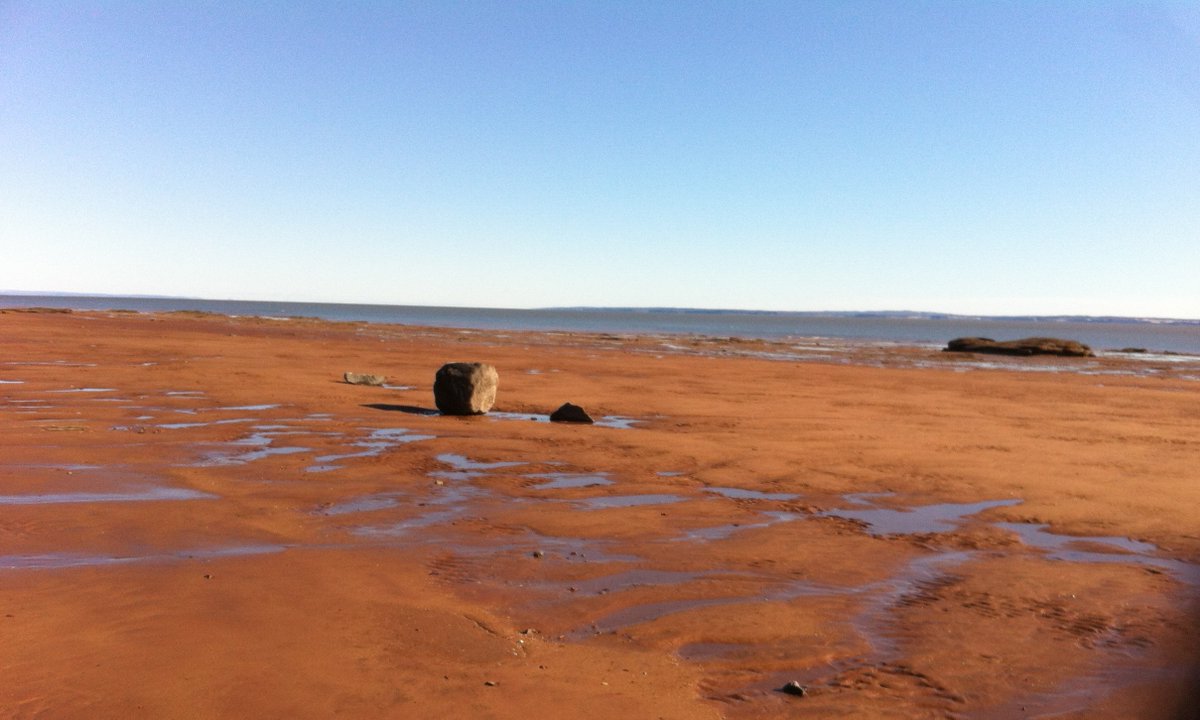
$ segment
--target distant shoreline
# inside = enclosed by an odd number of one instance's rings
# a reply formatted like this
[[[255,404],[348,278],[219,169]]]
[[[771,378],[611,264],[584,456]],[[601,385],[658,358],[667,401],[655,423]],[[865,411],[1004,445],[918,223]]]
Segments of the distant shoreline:
[[[236,303],[362,307],[423,308],[434,310],[477,310],[511,312],[571,312],[703,315],[750,315],[780,317],[843,318],[880,318],[934,320],[966,320],[1020,322],[1058,322],[1183,325],[1200,326],[1200,319],[1139,316],[1062,314],[1010,315],[970,314],[914,310],[778,310],[657,306],[555,306],[531,308],[479,308],[471,306],[405,305],[363,303],[225,299],[148,294],[122,295],[118,294],[0,290],[0,304],[5,307],[14,307],[6,301],[11,298],[37,298],[52,299],[165,301],[191,303]]]
[[[1200,319],[1116,316],[1068,315],[976,315],[921,311],[787,311],[677,308],[669,307],[600,307],[578,306],[565,307],[539,308],[544,310],[570,312],[622,312],[660,314],[760,315],[769,316],[804,317],[885,318],[894,319],[1007,321],[1020,322],[1067,322],[1090,323],[1200,325]]]
[[[1050,317],[978,317],[916,312],[829,312],[726,311],[661,308],[627,308],[513,309],[238,301],[136,296],[0,294],[0,308],[41,307],[99,311],[126,310],[140,312],[196,311],[246,317],[310,317],[333,321],[382,323],[488,331],[585,332],[658,336],[697,336],[788,341],[832,340],[842,342],[876,342],[923,346],[942,346],[956,337],[987,337],[1001,340],[1048,335],[1082,342],[1101,352],[1134,348],[1157,352],[1200,356],[1200,321],[1126,318]]]

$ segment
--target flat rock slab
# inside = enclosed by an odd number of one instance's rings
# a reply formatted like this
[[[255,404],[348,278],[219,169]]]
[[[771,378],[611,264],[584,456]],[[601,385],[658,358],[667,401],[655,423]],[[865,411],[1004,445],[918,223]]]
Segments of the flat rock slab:
[[[1036,337],[1009,341],[997,341],[990,338],[972,337],[952,339],[944,350],[946,352],[962,352],[1022,356],[1049,355],[1072,357],[1095,357],[1094,353],[1089,346],[1072,340]]]
[[[346,383],[355,385],[382,386],[386,381],[386,377],[382,375],[349,372],[345,372],[343,378]]]
[[[436,373],[433,390],[435,403],[439,411],[447,415],[476,415],[486,413],[494,404],[498,387],[498,372],[494,366],[484,363],[460,363],[444,364]]]
[[[551,422],[565,422],[591,424],[594,423],[593,418],[581,407],[568,402],[563,404],[548,417]]]

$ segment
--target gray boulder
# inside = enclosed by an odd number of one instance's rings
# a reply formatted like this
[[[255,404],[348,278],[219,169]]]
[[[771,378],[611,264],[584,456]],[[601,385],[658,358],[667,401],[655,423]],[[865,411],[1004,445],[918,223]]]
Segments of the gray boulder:
[[[586,411],[581,407],[568,402],[564,404],[552,413],[549,417],[550,422],[568,422],[592,424],[594,421]]]
[[[474,415],[486,413],[494,405],[498,384],[498,372],[493,365],[482,363],[450,363],[443,366],[437,371],[433,388],[435,401],[438,410],[447,415]]]

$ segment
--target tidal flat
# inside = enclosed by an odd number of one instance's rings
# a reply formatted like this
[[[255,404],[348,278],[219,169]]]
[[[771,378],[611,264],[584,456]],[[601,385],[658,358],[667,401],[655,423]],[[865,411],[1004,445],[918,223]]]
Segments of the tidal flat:
[[[935,347],[845,342],[827,356],[768,340],[445,329],[317,320],[94,311],[67,313],[0,312],[0,669],[0,708],[13,717],[86,718],[372,717],[487,718],[1147,718],[1184,718],[1200,665],[1196,610],[1200,594],[1200,382],[1189,364],[1123,356],[994,360],[948,357]],[[450,361],[488,361],[501,373],[494,413],[476,417],[442,417],[433,408],[433,373]],[[602,422],[587,426],[544,421],[563,402],[577,403]],[[345,371],[384,374],[384,386],[347,385]],[[807,688],[803,697],[779,691],[791,680]]]

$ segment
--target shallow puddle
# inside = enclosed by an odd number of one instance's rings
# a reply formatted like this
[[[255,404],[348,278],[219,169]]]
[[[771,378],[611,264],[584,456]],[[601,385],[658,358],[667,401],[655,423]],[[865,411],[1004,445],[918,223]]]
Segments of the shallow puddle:
[[[183,488],[151,487],[146,489],[104,493],[92,492],[76,492],[21,495],[0,495],[0,505],[33,505],[79,503],[166,501],[205,499],[215,499],[220,496],[204,492]]]
[[[948,569],[961,564],[976,555],[971,551],[949,551],[912,558],[899,571],[886,579],[852,587],[834,587],[801,583],[781,593],[770,593],[766,599],[783,600],[806,596],[862,596],[866,598],[862,607],[849,621],[856,634],[871,646],[870,654],[836,659],[814,666],[773,673],[743,688],[752,691],[775,691],[783,684],[793,680],[805,685],[822,685],[846,671],[865,668],[872,669],[902,660],[903,655],[892,629],[893,613],[905,598],[929,583],[935,583],[948,575]],[[687,649],[687,657],[698,661],[726,659],[739,652],[754,652],[754,646],[737,643],[699,643]]]
[[[678,541],[708,542],[726,539],[736,533],[747,530],[764,528],[775,524],[797,520],[805,516],[798,513],[779,511],[762,512],[763,520],[749,523],[736,523],[692,529],[674,539]]]
[[[458,518],[464,513],[462,508],[452,508],[425,513],[402,521],[386,525],[360,527],[353,530],[353,534],[361,536],[393,536],[402,535],[413,529],[423,528],[448,522]],[[432,538],[428,538],[425,542],[437,542]]]
[[[288,546],[271,544],[256,544],[206,549],[197,549],[147,555],[118,556],[108,555],[88,555],[65,553],[57,553],[29,555],[0,556],[0,569],[12,570],[31,569],[60,569],[76,567],[119,565],[124,564],[168,562],[183,560],[202,560],[260,554],[277,553],[286,550]]]
[[[466,513],[469,502],[487,495],[485,491],[467,484],[457,483],[453,484],[438,484],[434,497],[411,504],[416,507],[426,508],[425,512],[391,524],[359,527],[353,530],[353,534],[363,536],[391,536],[402,535],[411,530],[445,523],[457,519]],[[442,476],[447,473],[428,473],[432,477]],[[436,542],[432,537],[426,542]]]
[[[579,473],[553,472],[551,473],[530,474],[523,477],[534,479],[547,479],[548,482],[534,485],[532,489],[541,490],[581,488],[614,484],[606,472],[592,473]]]
[[[542,423],[550,423],[549,415],[545,414],[527,413],[520,413],[493,411],[489,411],[485,416],[495,420],[505,420],[530,421]]]
[[[784,501],[793,500],[801,496],[797,494],[791,493],[770,493],[731,487],[707,487],[704,491],[721,495],[728,498],[737,499],[767,500]]]
[[[428,473],[428,476],[440,480],[448,480],[458,482],[462,482],[481,477],[485,477],[487,473],[480,471],[461,470],[457,471],[433,471]]]
[[[525,413],[519,413],[490,411],[485,416],[497,420],[516,420],[531,421],[541,423],[551,423],[549,414]],[[638,419],[624,416],[602,416],[594,421],[593,426],[620,429],[633,429],[635,424],[643,421]],[[562,423],[568,425],[578,425],[578,423]]]
[[[1154,544],[1117,536],[1069,536],[1050,533],[1046,524],[995,522],[993,526],[1017,534],[1025,545],[1045,551],[1048,558],[1067,562],[1136,564],[1168,571],[1179,580],[1194,585],[1200,585],[1200,565],[1159,557],[1159,549]],[[945,503],[902,509],[873,507],[872,499],[891,495],[887,493],[845,495],[847,500],[865,509],[825,510],[821,516],[847,518],[867,523],[873,535],[895,535],[940,532],[954,529],[972,516],[991,508],[1013,506],[1022,503],[1020,499],[995,500],[972,503]],[[1112,551],[1089,549],[1086,545],[1111,547]]]
[[[592,579],[572,581],[572,585],[579,594],[602,594],[610,592],[617,592],[640,586],[654,586],[680,584],[702,577],[701,573],[682,571],[643,569],[633,569]]]
[[[626,607],[609,614],[585,627],[572,632],[568,637],[577,640],[598,634],[615,632],[621,629],[658,620],[672,614],[715,606],[787,601],[801,597],[834,594],[836,590],[814,585],[802,579],[766,588],[756,593],[716,597],[698,597],[677,599],[648,603]],[[698,574],[690,578],[683,578],[684,573],[665,576],[669,582],[659,584],[678,584],[703,579],[713,573]],[[758,582],[762,578],[746,577],[744,579]]]
[[[682,501],[683,497],[671,494],[647,494],[643,495],[631,495],[603,496],[574,500],[570,501],[586,510],[595,510],[617,508],[624,508],[648,505],[667,504]]]
[[[399,498],[404,496],[400,493],[383,493],[362,497],[330,505],[317,510],[317,514],[332,516],[381,510],[396,507],[399,503]]]
[[[839,517],[863,522],[869,526],[872,535],[912,534],[946,532],[965,522],[967,518],[991,508],[1013,506],[1023,502],[1016,498],[968,503],[944,503],[899,509],[872,507],[865,509],[841,509],[824,511],[818,514],[827,517]],[[870,505],[866,495],[856,495],[851,501],[859,505]]]
[[[21,463],[17,464],[0,464],[0,468],[8,470],[13,470],[22,471],[30,469],[45,469],[65,471],[69,474],[78,472],[103,469],[103,466],[90,464],[65,464],[43,463]]]
[[[851,625],[874,649],[877,656],[871,660],[872,664],[898,658],[900,653],[897,641],[890,636],[891,613],[904,597],[916,591],[923,585],[934,582],[946,575],[948,568],[962,564],[975,555],[969,551],[944,551],[930,555],[920,556],[908,561],[900,571],[885,580],[848,590],[847,594],[867,594],[869,598],[865,607],[851,619]]]
[[[245,438],[234,441],[231,445],[240,446],[259,446],[259,449],[241,453],[217,452],[207,453],[202,460],[192,464],[193,467],[215,467],[237,465],[249,463],[266,457],[299,453],[311,451],[308,447],[293,446],[289,447],[271,447],[273,436],[283,434],[306,434],[301,432],[290,433],[270,432],[259,432]]]
[[[594,422],[595,426],[619,429],[634,429],[634,425],[642,421],[638,419],[624,416],[604,416]]]
[[[1054,534],[1048,531],[1049,525],[1000,522],[995,526],[1017,534],[1025,545],[1046,551],[1045,557],[1054,560],[1071,562],[1133,564],[1165,570],[1181,581],[1193,585],[1200,585],[1200,565],[1166,558],[1158,557],[1159,548],[1154,544],[1116,536],[1071,536]],[[1087,549],[1084,545],[1110,546],[1114,552]]]
[[[198,422],[166,423],[158,424],[157,427],[170,430],[185,429],[218,425],[239,424],[243,423],[256,422],[257,418],[233,418],[210,422]]]
[[[528,463],[518,461],[502,462],[493,462],[489,463],[473,461],[462,455],[450,453],[445,453],[435,456],[439,462],[452,466],[457,470],[488,470],[515,467],[527,464]]]
[[[582,538],[541,535],[528,530],[522,543],[542,552],[546,555],[555,555],[560,559],[568,562],[629,563],[641,561],[643,558],[637,556],[611,553],[607,548],[612,542],[593,538]]]
[[[220,454],[209,455],[206,460],[194,464],[195,467],[216,467],[245,464],[268,457],[306,452],[311,448],[295,446],[292,447],[281,447],[275,448],[269,447],[236,455]]]
[[[323,455],[315,458],[316,464],[306,467],[306,472],[315,473],[326,472],[341,468],[337,461],[353,458],[374,457],[393,447],[403,444],[425,440],[434,439],[432,435],[409,434],[408,430],[404,428],[379,428],[371,431],[365,439],[354,442],[353,446],[365,449],[358,452]]]

